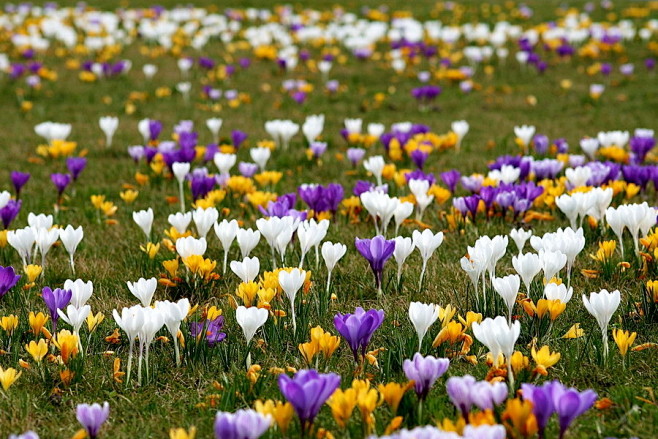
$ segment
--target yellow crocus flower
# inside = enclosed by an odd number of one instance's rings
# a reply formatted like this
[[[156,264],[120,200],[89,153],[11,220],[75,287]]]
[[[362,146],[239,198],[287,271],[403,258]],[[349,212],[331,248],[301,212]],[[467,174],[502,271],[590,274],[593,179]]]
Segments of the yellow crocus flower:
[[[405,393],[414,385],[412,380],[405,384],[401,384],[393,382],[385,384],[381,384],[377,387],[380,394],[381,399],[380,404],[383,400],[389,406],[393,414],[396,413],[400,402]]]
[[[28,280],[29,283],[33,283],[40,276],[42,272],[42,267],[38,265],[31,264],[23,267],[25,275],[27,276]]]
[[[7,316],[3,316],[0,320],[0,327],[7,333],[10,338],[18,325],[18,318],[14,314]]]
[[[38,335],[41,333],[42,329],[49,318],[44,313],[40,312],[36,314],[34,312],[30,312],[28,318],[29,324],[31,328],[34,335]]]
[[[619,349],[620,353],[622,357],[626,355],[628,350],[633,344],[638,334],[635,332],[630,333],[629,331],[625,331],[621,329],[613,329],[613,337]]]
[[[545,345],[538,352],[533,345],[531,350],[531,354],[533,359],[537,365],[535,371],[540,374],[546,376],[548,368],[553,366],[560,360],[561,354],[557,352],[551,352],[549,346]]]
[[[196,435],[196,427],[192,426],[188,431],[182,428],[174,428],[170,429],[169,434],[169,439],[195,439]]]
[[[24,345],[26,350],[32,357],[37,363],[40,363],[48,352],[48,347],[44,339],[40,339],[38,343],[32,340],[29,344]]]
[[[140,193],[136,190],[128,189],[119,193],[120,196],[122,200],[128,204],[129,204],[133,203]]]
[[[258,412],[264,415],[270,415],[272,419],[272,422],[276,424],[283,435],[285,435],[288,429],[290,423],[294,415],[294,408],[289,402],[285,402],[269,400],[264,401],[257,400],[253,408]]]
[[[4,369],[0,366],[0,383],[5,392],[14,384],[17,379],[21,376],[22,372],[17,372],[17,370],[13,368]]]
[[[327,403],[330,407],[335,421],[341,428],[345,428],[350,418],[357,403],[357,391],[353,388],[346,389],[348,390],[337,389],[329,399]]]

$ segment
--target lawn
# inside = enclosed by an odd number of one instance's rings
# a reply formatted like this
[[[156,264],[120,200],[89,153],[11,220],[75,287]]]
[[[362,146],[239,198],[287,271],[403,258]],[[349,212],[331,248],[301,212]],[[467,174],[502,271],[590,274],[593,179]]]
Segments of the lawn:
[[[358,407],[345,428],[324,405],[311,432],[319,437],[364,437],[364,432],[382,435],[397,414],[403,427],[458,421],[459,415],[445,391],[446,378],[465,375],[509,382],[505,365],[495,369],[487,361],[488,348],[468,329],[464,333],[475,341],[468,352],[460,352],[461,343],[432,345],[441,328],[474,310],[486,317],[507,316],[507,308],[487,279],[488,309],[484,307],[459,261],[480,236],[508,235],[515,228],[531,229],[535,237],[569,226],[569,220],[545,193],[522,216],[481,204],[475,218],[457,213],[452,200],[472,194],[460,184],[452,194],[439,175],[454,168],[464,176],[489,173],[487,165],[504,155],[521,155],[513,127],[529,124],[551,141],[565,138],[571,155],[581,155],[580,139],[612,130],[657,129],[658,90],[655,70],[645,62],[658,56],[657,28],[646,41],[638,36],[611,44],[584,40],[571,56],[559,57],[546,40],[531,49],[546,63],[544,71],[515,59],[521,45],[511,36],[504,45],[510,55],[471,63],[464,57],[466,46],[491,46],[487,41],[427,42],[438,54],[408,56],[417,47],[410,44],[399,51],[407,65],[397,73],[391,66],[391,42],[376,40],[367,59],[359,59],[342,42],[292,40],[299,50],[297,67],[288,71],[267,55],[282,50],[280,43],[257,48],[247,42],[244,30],[261,23],[245,19],[229,44],[213,37],[202,49],[194,49],[189,38],[178,32],[170,49],[134,33],[131,42],[118,43],[94,53],[80,43],[70,49],[57,41],[33,53],[12,43],[12,38],[41,21],[23,17],[13,30],[0,18],[0,50],[13,63],[41,62],[38,85],[30,86],[30,74],[0,74],[0,108],[5,128],[0,139],[0,182],[16,198],[9,174],[14,170],[32,174],[20,195],[21,211],[7,228],[14,231],[28,226],[28,213],[54,215],[54,225],[82,227],[85,235],[75,254],[75,275],[61,241],[50,248],[42,274],[30,282],[18,253],[0,234],[0,266],[12,266],[22,279],[0,299],[0,316],[17,316],[17,327],[2,320],[0,365],[23,373],[0,397],[0,438],[34,429],[43,438],[71,438],[81,428],[75,418],[76,404],[108,401],[111,414],[99,438],[167,437],[171,428],[196,426],[198,438],[212,438],[215,413],[254,407],[257,400],[285,400],[277,384],[278,374],[311,367],[341,375],[341,389],[348,389],[354,379],[368,380],[373,389],[388,382],[407,383],[402,363],[418,352],[418,338],[408,316],[409,302],[418,301],[457,309],[454,317],[441,314],[422,342],[421,354],[452,359],[447,373],[435,383],[420,412],[415,391],[407,390],[396,413],[385,401],[362,417]],[[414,230],[443,231],[445,240],[429,260],[422,285],[418,284],[423,260],[417,250],[405,262],[401,285],[397,286],[395,259],[386,263],[379,295],[367,261],[355,248],[355,239],[376,236],[373,221],[356,197],[341,204],[336,212],[308,212],[331,221],[325,240],[347,245],[347,252],[333,271],[328,295],[326,265],[310,250],[303,267],[312,274],[296,302],[297,322],[293,331],[289,300],[280,290],[267,306],[269,318],[248,346],[236,318],[236,306],[249,304],[232,269],[222,272],[223,250],[211,227],[204,257],[218,263],[205,277],[193,274],[172,246],[177,236],[167,218],[180,210],[179,185],[158,154],[152,165],[132,160],[126,148],[145,144],[137,123],[146,118],[162,122],[162,132],[150,146],[181,138],[173,132],[179,121],[193,120],[199,154],[191,168],[206,166],[210,175],[219,172],[213,163],[202,158],[213,138],[204,121],[221,117],[220,146],[227,153],[235,145],[231,135],[236,129],[249,135],[236,152],[238,162],[251,162],[250,148],[273,145],[264,123],[285,118],[302,125],[308,115],[325,114],[321,140],[328,150],[315,158],[300,130],[287,148],[273,148],[265,174],[238,185],[237,179],[196,205],[217,207],[220,219],[237,219],[242,227],[256,229],[256,220],[265,216],[257,206],[308,183],[340,183],[348,200],[358,180],[376,182],[362,164],[350,165],[347,148],[365,147],[367,157],[382,155],[389,166],[383,174],[390,197],[410,198],[404,174],[416,168],[408,150],[396,157],[395,148],[363,135],[342,136],[346,117],[383,125],[407,122],[428,126],[430,153],[421,171],[434,176],[437,196],[419,221],[405,220],[398,234],[411,237]],[[554,379],[579,390],[592,389],[598,394],[597,405],[572,423],[566,438],[658,437],[658,402],[654,394],[658,377],[658,308],[645,284],[658,277],[653,251],[658,240],[652,231],[636,258],[630,233],[624,235],[625,258],[617,248],[603,261],[596,257],[601,243],[617,239],[605,222],[584,219],[585,246],[575,261],[570,282],[574,295],[556,321],[527,314],[520,297],[512,313],[523,329],[514,349],[530,359],[527,367],[519,366],[511,399],[523,382],[540,384]],[[387,2],[389,9],[376,14],[366,11],[380,2],[341,2],[345,10],[389,24],[392,12],[454,25],[508,21],[524,30],[564,25],[562,2],[526,2],[533,10],[528,18],[515,2],[465,3]],[[195,310],[181,326],[182,365],[176,366],[173,338],[164,326],[154,337],[141,385],[137,382],[137,357],[127,380],[129,339],[111,313],[139,303],[125,284],[141,278],[160,280],[153,301],[188,299]],[[62,288],[66,279],[92,280],[91,311],[105,316],[91,333],[85,322],[79,332],[82,351],[66,359],[54,341],[48,341],[48,355],[38,364],[24,345],[48,336],[43,332],[33,333],[28,313],[49,312],[42,297],[43,287]],[[318,355],[309,366],[298,349],[316,325],[339,337],[333,321],[336,313],[353,313],[356,307],[384,310],[385,319],[368,344],[368,356],[356,364],[346,339],[327,360]],[[590,20],[613,26],[625,19],[635,29],[650,29],[649,17],[658,13],[656,2],[617,3],[606,9],[596,2]],[[621,303],[612,316],[608,333],[610,353],[604,358],[599,327],[580,297],[604,289],[621,292]],[[597,185],[615,189],[612,206],[657,201],[653,181],[641,189],[622,173]],[[62,154],[35,132],[35,125],[47,121],[71,124],[75,150]],[[213,346],[191,333],[190,323],[205,321],[210,306],[222,310],[224,339]],[[272,23],[298,13],[310,21],[309,7],[322,12],[318,22],[322,27],[338,14],[333,1],[294,2],[290,11],[276,9]],[[50,174],[67,173],[66,156],[85,156],[88,165],[59,198]],[[161,247],[150,256],[143,250],[147,237],[133,220],[133,212],[151,208],[155,213],[150,242]],[[102,78],[84,70],[84,62],[113,62],[131,60],[130,71]],[[261,288],[278,285],[263,273],[274,269],[268,243],[263,238],[250,255],[260,258]],[[595,160],[630,164],[630,146],[618,145],[600,151]],[[636,332],[635,349],[622,356],[612,337],[613,328]],[[541,372],[531,350],[546,346],[561,355],[558,362]],[[512,238],[497,265],[496,276],[513,275],[512,258],[518,252]],[[109,148],[98,123],[101,116],[118,116],[119,125]],[[441,87],[439,97],[421,106],[411,91],[427,84]],[[293,237],[282,266],[297,267],[301,256],[298,236]],[[451,122],[466,119],[470,128],[457,152]],[[284,435],[274,426],[264,437],[301,437],[301,426],[295,417]],[[537,136],[529,153],[537,159],[557,157],[552,147],[540,152]],[[318,62],[329,54],[334,61],[327,79],[318,70]],[[540,274],[531,285],[531,297],[535,303],[544,289]],[[186,77],[176,65],[185,56],[196,61]],[[654,176],[657,157],[651,151],[642,165]],[[297,94],[283,88],[288,80],[306,81]],[[271,7],[267,1],[244,1],[236,8]],[[158,67],[153,79],[146,80],[141,68],[147,63]],[[578,338],[563,337],[577,322],[585,332]],[[566,192],[564,170],[550,184]],[[502,422],[505,403],[494,409],[491,422]],[[558,437],[559,424],[552,419],[545,437]],[[192,191],[184,184],[186,210],[193,210]],[[219,13],[224,9],[199,0],[195,5]],[[188,98],[176,88],[182,81],[192,85]],[[178,271],[172,275],[162,262],[179,261]],[[109,11],[118,2],[100,1],[93,6]],[[145,2],[120,2],[122,8],[144,8]],[[235,242],[228,261],[243,260]],[[593,83],[606,87],[599,97],[589,91]],[[199,67],[198,57],[210,58],[213,68]],[[209,98],[207,89],[222,90],[221,99]],[[632,74],[621,74],[620,65],[633,64]],[[336,91],[327,91],[326,79],[338,82]],[[428,83],[420,82],[418,72],[431,72]],[[295,209],[309,211],[298,195]],[[509,428],[508,437],[523,437],[514,427]],[[93,205],[99,195],[112,204]],[[457,69],[471,66],[470,79]],[[72,329],[60,317],[58,329]],[[566,268],[556,276],[566,283]],[[179,2],[160,1],[166,9]],[[186,229],[198,236],[194,222]],[[385,238],[394,238],[392,223]],[[131,202],[128,190],[139,191]],[[573,4],[582,13],[585,2]],[[535,253],[528,241],[524,252]],[[239,175],[237,162],[230,175]]]

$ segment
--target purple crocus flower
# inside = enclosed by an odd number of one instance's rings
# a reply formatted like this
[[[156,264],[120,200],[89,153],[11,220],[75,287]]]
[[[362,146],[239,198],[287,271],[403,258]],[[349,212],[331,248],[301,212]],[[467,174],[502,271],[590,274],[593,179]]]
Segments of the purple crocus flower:
[[[250,178],[254,176],[258,170],[258,165],[254,163],[244,162],[240,162],[238,166],[238,169],[241,175],[245,177]]]
[[[482,199],[477,195],[472,195],[470,196],[454,198],[453,201],[453,206],[459,211],[464,218],[470,213],[473,220],[475,220],[480,199]]]
[[[200,67],[207,70],[210,70],[215,67],[216,64],[215,61],[208,57],[199,57],[198,62]]]
[[[454,169],[441,173],[440,176],[441,180],[448,186],[449,190],[453,193],[455,192],[457,183],[458,183],[461,176],[460,172],[455,169]]]
[[[631,138],[629,142],[630,149],[634,154],[634,163],[640,164],[644,161],[648,152],[654,148],[656,144],[656,140],[651,136],[638,136],[636,135]]]
[[[61,196],[71,181],[71,175],[67,174],[57,173],[53,173],[50,177],[58,192],[58,201]]]
[[[413,380],[415,392],[421,401],[425,399],[437,379],[443,375],[447,370],[450,363],[447,358],[436,358],[430,355],[423,357],[420,353],[416,353],[412,360],[404,359],[403,367],[404,373],[408,380]]]
[[[353,314],[342,314],[338,313],[334,318],[334,324],[338,332],[343,336],[350,346],[355,360],[358,364],[360,355],[365,356],[367,347],[374,333],[381,325],[384,319],[384,311],[372,309],[366,311],[358,306]]]
[[[471,390],[477,382],[474,377],[470,375],[465,375],[463,376],[458,376],[450,377],[446,382],[446,391],[453,405],[459,409],[464,419],[468,419],[468,415],[474,402],[471,397]]]
[[[214,177],[203,175],[192,175],[190,181],[190,185],[193,198],[195,201],[206,196],[214,187],[217,181]]]
[[[540,437],[543,437],[543,433],[549,418],[553,413],[557,413],[560,430],[559,438],[563,438],[566,431],[573,421],[592,407],[597,397],[597,393],[590,389],[580,392],[574,388],[568,388],[556,380],[551,382],[544,383],[541,387],[528,384],[522,384],[523,398],[530,400],[533,404],[533,412],[536,416]]]
[[[295,410],[300,420],[303,433],[309,429],[322,406],[340,385],[340,376],[334,373],[322,374],[312,369],[309,370],[301,369],[291,378],[285,374],[278,375],[278,385],[280,390],[283,395],[291,404]]]
[[[20,211],[22,204],[22,200],[16,200],[10,199],[5,207],[0,210],[0,218],[2,222],[5,229],[7,230]]]
[[[548,152],[549,144],[549,140],[547,136],[542,134],[538,134],[533,137],[532,142],[534,149],[537,154],[543,155]]]
[[[355,245],[360,254],[368,261],[375,277],[375,285],[379,292],[381,292],[382,275],[385,262],[392,256],[395,248],[395,240],[386,240],[382,235],[378,235],[371,239],[363,239],[355,238]]]
[[[234,413],[224,412],[217,412],[214,424],[214,431],[215,439],[259,439],[269,428],[271,423],[270,418],[251,409],[238,410]]]
[[[472,176],[462,176],[460,180],[462,187],[467,190],[473,193],[478,193],[482,185],[484,178],[480,175],[476,175]]]
[[[108,402],[104,402],[102,407],[98,402],[91,405],[87,404],[79,404],[76,409],[76,417],[79,422],[87,432],[90,438],[91,439],[96,439],[99,431],[102,426],[107,420],[109,416],[109,410],[110,410]]]
[[[240,130],[233,130],[231,133],[231,137],[233,145],[236,149],[239,148],[242,143],[247,139],[248,135],[244,132]]]
[[[607,76],[612,72],[612,65],[609,63],[602,63],[600,67],[600,71],[602,75]]]
[[[351,163],[353,167],[356,167],[361,160],[362,160],[366,153],[365,149],[361,148],[348,148],[347,151],[347,157],[348,159]]]
[[[427,159],[429,155],[428,153],[420,149],[415,149],[417,150],[412,151],[410,155],[411,158],[415,165],[416,165],[418,169],[422,170]]]
[[[56,331],[57,325],[59,318],[58,309],[64,309],[70,302],[72,295],[72,291],[58,288],[53,290],[49,287],[44,287],[42,290],[42,297],[49,311],[53,325],[53,335]]]
[[[83,157],[69,157],[66,161],[67,168],[73,179],[73,182],[77,180],[79,176],[85,168],[87,164],[87,159]]]
[[[358,197],[363,193],[371,191],[371,190],[375,189],[375,184],[371,182],[362,180],[357,180],[353,189],[353,194]]]
[[[145,149],[143,146],[139,145],[135,145],[127,148],[128,153],[135,163],[138,163],[145,155]]]
[[[317,158],[321,157],[326,151],[327,149],[327,143],[325,142],[317,142],[317,141],[311,143],[309,148],[313,154],[314,157]]]
[[[150,140],[152,141],[157,140],[162,130],[162,124],[161,122],[157,120],[149,119],[149,132]]]
[[[216,319],[205,322],[190,322],[190,332],[191,336],[197,338],[205,333],[205,337],[208,344],[211,347],[222,341],[226,338],[226,333],[220,331],[222,330],[224,323],[224,316],[218,316]]]
[[[16,274],[12,266],[4,267],[0,266],[0,299],[10,290],[16,285],[21,276]]]
[[[30,178],[30,173],[25,173],[17,171],[12,171],[10,175],[11,181],[14,187],[16,194],[16,198],[20,198],[20,193],[23,186],[27,183]]]

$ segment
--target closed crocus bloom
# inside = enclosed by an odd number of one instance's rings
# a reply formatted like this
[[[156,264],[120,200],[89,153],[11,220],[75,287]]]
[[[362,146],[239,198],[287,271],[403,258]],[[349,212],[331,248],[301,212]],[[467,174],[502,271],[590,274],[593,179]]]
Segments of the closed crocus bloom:
[[[219,213],[217,209],[213,207],[204,209],[202,208],[197,208],[192,215],[199,237],[205,238],[210,230],[216,222],[219,216]]]
[[[150,307],[152,299],[157,287],[157,278],[152,278],[148,279],[140,278],[138,281],[134,282],[127,281],[127,285],[130,291],[141,303],[145,307]]]
[[[291,306],[293,325],[293,331],[296,332],[296,323],[295,300],[298,291],[301,289],[305,282],[306,278],[306,271],[295,268],[289,272],[284,270],[280,271],[278,277],[279,283],[290,302]]]
[[[176,250],[183,260],[193,255],[202,256],[205,254],[207,247],[207,242],[205,238],[201,238],[197,239],[191,236],[187,237],[176,239]]]
[[[518,249],[520,256],[523,252],[523,249],[527,240],[533,235],[532,230],[524,230],[520,228],[518,229],[513,229],[509,235],[515,243]]]
[[[0,298],[1,298],[16,285],[21,276],[16,274],[12,266],[4,267],[0,266]]]
[[[237,156],[234,154],[227,154],[219,152],[213,156],[213,161],[216,166],[222,175],[229,175],[229,171],[235,164],[237,160]]]
[[[73,272],[75,272],[73,258],[77,248],[80,242],[82,241],[84,234],[82,227],[80,226],[75,230],[70,224],[67,227],[59,232],[59,236],[65,248],[69,255],[70,259],[70,265]]]
[[[334,243],[327,241],[322,244],[321,252],[328,272],[327,279],[327,285],[326,289],[327,293],[330,291],[331,275],[336,265],[341,258],[345,255],[347,250],[347,246],[341,243]]]
[[[350,346],[354,356],[355,362],[359,362],[359,355],[365,356],[367,347],[373,334],[382,325],[384,318],[384,311],[372,309],[366,311],[358,306],[353,314],[342,314],[338,313],[334,318],[334,324],[339,333],[344,337]]]
[[[239,229],[239,226],[236,220],[226,221],[228,220],[223,220],[219,223],[215,223],[213,227],[216,235],[220,242],[222,246],[224,252],[223,265],[223,274],[225,274],[227,265],[228,253],[232,244],[236,237]]]
[[[508,323],[511,324],[512,312],[515,303],[518,295],[520,284],[520,277],[517,275],[509,275],[502,278],[496,278],[492,279],[492,283],[495,290],[500,296],[506,304],[508,311]]]
[[[375,277],[375,283],[379,294],[381,294],[381,286],[384,264],[390,257],[393,254],[395,246],[395,241],[391,240],[386,240],[383,236],[379,235],[371,239],[363,239],[355,238],[355,245],[360,254],[368,261]]]
[[[463,120],[459,120],[451,123],[451,130],[457,137],[456,150],[459,151],[461,146],[462,141],[465,136],[469,130],[469,125],[467,121]]]
[[[144,322],[138,334],[140,345],[140,353],[138,371],[138,383],[141,384],[141,372],[142,358],[145,358],[146,362],[146,375],[148,380],[150,374],[149,371],[149,354],[150,346],[156,335],[164,325],[164,317],[160,309],[145,307],[143,311]]]
[[[308,143],[311,144],[317,137],[321,135],[324,128],[325,119],[324,115],[308,115],[305,120],[302,126],[302,131]]]
[[[527,253],[512,257],[512,264],[517,273],[520,275],[526,288],[526,294],[530,297],[530,285],[535,277],[542,269],[542,264],[539,255],[532,253]]]
[[[45,268],[46,255],[54,244],[59,238],[59,229],[55,228],[50,229],[40,228],[37,232],[35,236],[35,241],[38,249],[41,254],[42,263],[41,264],[42,268]]]
[[[243,306],[239,306],[236,310],[236,319],[242,330],[248,346],[253,338],[257,330],[264,325],[268,318],[269,312],[264,308],[251,307],[247,308]]]
[[[189,174],[191,165],[187,162],[174,162],[171,167],[173,173],[175,177],[178,182],[179,186],[180,211],[183,212],[185,211],[184,188],[184,182],[188,174]]]
[[[502,404],[508,398],[508,388],[504,383],[499,381],[498,382],[478,381],[471,389],[470,393],[473,404],[482,410],[494,410],[495,406]]]
[[[134,222],[137,224],[147,237],[147,240],[150,240],[150,236],[153,222],[154,218],[154,214],[152,208],[135,212],[132,214]]]
[[[74,334],[79,334],[80,329],[91,311],[90,305],[85,305],[79,308],[72,305],[68,305],[65,313],[60,309],[57,310],[60,318],[73,327]]]
[[[400,225],[412,214],[414,207],[413,203],[407,202],[400,202],[396,207],[393,215],[395,223],[395,235],[397,235],[399,230]]]
[[[213,143],[218,143],[219,139],[219,133],[223,124],[223,120],[220,118],[210,118],[206,120],[206,126],[211,133],[213,138]]]
[[[397,284],[399,288],[403,265],[406,259],[410,256],[413,251],[415,247],[412,239],[408,237],[403,237],[399,236],[394,238],[395,246],[393,253],[394,258],[396,261],[398,267],[397,274]]]
[[[192,212],[188,212],[184,213],[180,212],[175,214],[170,214],[168,217],[168,221],[176,230],[180,234],[185,234],[189,225],[192,220]]]
[[[155,74],[156,74],[158,70],[157,66],[156,66],[152,64],[146,64],[142,67],[142,71],[146,79],[148,80],[152,79]]]
[[[378,187],[382,185],[382,175],[385,164],[383,156],[374,156],[369,158],[363,162],[363,165],[366,170],[374,175],[376,179]]]
[[[523,125],[521,126],[514,126],[514,133],[521,143],[525,153],[527,153],[530,142],[534,135],[536,130],[534,126]]]
[[[224,412],[217,412],[214,424],[214,435],[215,439],[258,439],[269,429],[271,421],[270,416],[261,414],[254,410],[250,409],[239,410],[234,413]]]
[[[321,374],[314,370],[309,370],[301,369],[291,378],[285,374],[278,375],[278,385],[281,392],[284,396],[292,405],[300,420],[301,425],[304,432],[308,431],[312,425],[315,418],[324,404],[334,392],[340,384],[340,376],[334,373]]]
[[[427,304],[419,302],[411,302],[409,308],[408,315],[417,333],[419,340],[419,345],[418,350],[419,352],[422,346],[422,341],[429,328],[438,318],[438,307],[434,304]]]
[[[117,117],[106,116],[99,119],[99,125],[106,137],[106,147],[110,147],[112,143],[113,137],[115,133],[118,128],[119,120]]]
[[[559,300],[563,303],[568,303],[571,298],[573,294],[573,288],[567,286],[563,284],[547,283],[544,288],[544,297],[549,300]]]
[[[422,233],[416,230],[412,234],[414,245],[419,251],[423,261],[420,278],[419,289],[422,287],[422,282],[426,268],[427,262],[434,252],[443,242],[443,233],[439,232],[435,234],[430,229],[425,229]]]
[[[467,419],[473,403],[471,392],[476,383],[476,379],[468,374],[463,376],[458,376],[450,377],[446,382],[446,391],[453,405],[460,410],[463,417]]]
[[[546,251],[542,249],[539,252],[539,257],[542,264],[542,269],[544,272],[544,278],[547,283],[549,281],[558,274],[561,269],[564,268],[567,262],[567,256],[559,251]]]
[[[180,366],[180,357],[178,341],[178,335],[182,321],[186,318],[190,308],[190,304],[188,298],[182,298],[177,303],[167,301],[161,302],[159,301],[155,303],[155,307],[160,311],[163,317],[164,323],[172,337],[174,344],[176,362],[177,366]]]
[[[129,341],[129,349],[127,371],[127,378],[126,382],[130,381],[132,366],[133,353],[135,340],[144,325],[144,309],[140,305],[136,305],[129,308],[124,307],[120,315],[117,310],[113,310],[113,316],[117,324],[126,334]]]
[[[230,266],[231,270],[240,278],[242,282],[247,283],[252,282],[258,275],[260,268],[260,263],[257,257],[251,258],[247,257],[240,261],[231,261]]]
[[[236,236],[238,244],[241,251],[241,255],[243,259],[247,258],[251,252],[258,244],[260,240],[261,234],[258,230],[255,231],[250,228],[246,229],[238,229]]]
[[[585,307],[590,314],[595,317],[602,333],[604,350],[604,356],[607,357],[608,351],[608,339],[607,332],[609,323],[612,316],[619,306],[620,302],[620,294],[619,290],[615,290],[611,293],[604,289],[598,293],[592,292],[590,295],[589,299],[583,294],[582,298]]]
[[[79,404],[76,409],[76,418],[86,431],[90,439],[96,439],[102,426],[108,419],[110,410],[108,402],[104,402],[102,406],[97,403],[91,405],[87,404]]]
[[[449,360],[446,358],[436,358],[430,355],[423,357],[420,353],[416,353],[412,360],[405,360],[403,364],[403,369],[407,378],[414,381],[414,388],[416,393],[421,401],[425,399],[437,379],[443,375],[447,370],[449,366]]]
[[[508,366],[508,376],[510,389],[514,387],[514,380],[511,367],[511,357],[514,351],[515,344],[520,334],[520,322],[517,320],[510,326],[503,316],[499,316],[494,319],[488,318],[479,323],[476,322],[472,324],[473,332],[477,340],[486,346],[490,351],[493,357],[495,364],[498,364],[500,353],[506,357]]]
[[[49,311],[51,319],[53,323],[53,335],[56,331],[57,325],[59,318],[58,310],[62,309],[68,305],[72,296],[72,292],[68,290],[56,288],[54,291],[49,287],[44,287],[42,290],[42,297]]]
[[[249,151],[251,159],[257,164],[261,171],[264,171],[269,160],[271,155],[271,150],[266,147],[257,147],[249,149],[251,150]]]

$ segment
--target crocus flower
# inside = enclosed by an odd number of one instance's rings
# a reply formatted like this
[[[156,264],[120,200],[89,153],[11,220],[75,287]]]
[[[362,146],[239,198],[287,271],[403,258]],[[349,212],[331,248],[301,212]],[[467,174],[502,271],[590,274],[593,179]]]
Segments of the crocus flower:
[[[25,173],[17,171],[12,171],[10,175],[12,184],[13,184],[16,194],[16,198],[20,198],[20,193],[23,187],[28,181],[31,175],[29,173]]]
[[[251,409],[238,410],[234,413],[224,412],[217,412],[214,424],[214,434],[216,439],[257,439],[263,435],[269,428],[271,423],[270,417]]]
[[[42,297],[49,311],[53,325],[53,334],[56,332],[57,324],[59,317],[58,309],[64,309],[69,303],[72,297],[72,291],[58,288],[53,290],[49,287],[44,287],[42,290]]]
[[[423,357],[420,353],[416,353],[412,360],[405,360],[403,364],[403,369],[407,378],[414,381],[414,388],[418,398],[422,401],[426,398],[429,392],[436,381],[440,377],[446,372],[449,366],[449,360],[446,358],[436,358],[430,355]]]
[[[78,177],[87,165],[87,159],[83,157],[69,157],[66,161],[67,168],[73,179],[73,181],[77,181]]]
[[[340,376],[334,373],[322,374],[312,369],[309,370],[301,369],[291,378],[285,374],[279,375],[278,382],[279,389],[284,396],[293,406],[300,420],[303,432],[308,430],[323,405],[339,386],[340,382]]]
[[[380,294],[381,292],[381,287],[383,270],[385,262],[391,257],[395,248],[395,240],[386,240],[381,234],[371,239],[363,239],[355,238],[355,245],[360,254],[368,261],[375,277],[375,284]]]
[[[239,148],[242,143],[246,140],[248,136],[245,132],[238,130],[233,130],[231,133],[231,137],[233,145],[236,149]]]
[[[22,204],[22,200],[15,200],[11,199],[0,211],[0,218],[2,221],[4,228],[7,230],[20,211]]]
[[[342,314],[338,313],[334,318],[334,324],[339,333],[344,337],[350,346],[355,360],[358,364],[359,358],[359,349],[361,356],[365,356],[367,347],[374,333],[381,325],[384,319],[384,311],[372,309],[365,311],[362,307],[357,307],[354,314]]]
[[[574,388],[567,388],[557,380],[545,383],[541,386],[536,386],[529,384],[522,384],[523,399],[530,400],[533,404],[533,412],[537,420],[537,425],[539,432],[539,437],[543,438],[545,429],[549,419],[553,413],[557,413],[560,430],[559,438],[563,438],[566,431],[573,421],[592,407],[598,395],[592,390],[587,390],[580,392]]]
[[[453,168],[452,170],[441,173],[440,177],[444,183],[448,186],[449,190],[453,193],[455,192],[456,186],[459,181],[461,176],[460,172]]]
[[[53,173],[50,177],[52,182],[55,186],[58,192],[58,202],[61,197],[64,191],[71,182],[71,175],[67,174],[57,173]]]
[[[595,317],[602,333],[604,352],[604,358],[607,357],[608,351],[608,337],[607,332],[609,323],[612,316],[619,306],[620,302],[620,294],[619,290],[616,290],[611,293],[604,289],[602,289],[599,293],[591,292],[589,298],[583,294],[582,299],[585,307],[590,314]]]
[[[91,405],[87,404],[79,404],[76,409],[76,418],[88,433],[90,439],[94,439],[96,438],[101,427],[107,420],[109,416],[109,406],[108,402],[104,402],[102,407],[98,402]]]
[[[348,148],[347,153],[347,157],[348,159],[351,163],[353,167],[356,167],[358,163],[362,160],[366,153],[365,149],[361,148]]]
[[[0,266],[0,299],[10,290],[14,287],[20,278],[20,275],[16,275],[14,270],[12,266],[4,267]]]

